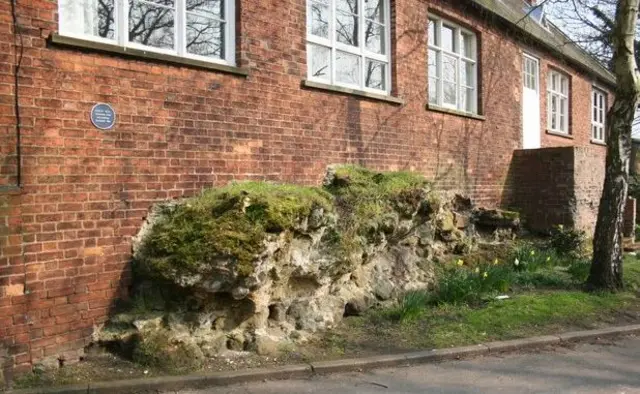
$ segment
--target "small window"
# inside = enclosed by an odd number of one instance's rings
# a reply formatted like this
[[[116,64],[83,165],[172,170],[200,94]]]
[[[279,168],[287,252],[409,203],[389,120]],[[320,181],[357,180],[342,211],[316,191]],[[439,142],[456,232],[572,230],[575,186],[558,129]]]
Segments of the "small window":
[[[606,110],[607,106],[606,93],[598,89],[593,89],[592,96],[592,140],[600,142],[605,142],[605,126]]]
[[[235,63],[235,21],[234,0],[85,0],[59,0],[59,32],[64,35],[169,54],[232,65]]]
[[[428,69],[429,103],[434,105],[470,113],[477,113],[477,42],[475,34],[452,23],[436,18],[430,18],[428,29]]]
[[[373,92],[388,94],[390,90],[390,56],[389,52],[390,34],[389,0],[307,0],[307,46],[308,78],[315,81]]]
[[[548,76],[548,91],[547,100],[548,122],[547,127],[550,131],[560,133],[569,134],[569,79],[566,75],[550,69]]]

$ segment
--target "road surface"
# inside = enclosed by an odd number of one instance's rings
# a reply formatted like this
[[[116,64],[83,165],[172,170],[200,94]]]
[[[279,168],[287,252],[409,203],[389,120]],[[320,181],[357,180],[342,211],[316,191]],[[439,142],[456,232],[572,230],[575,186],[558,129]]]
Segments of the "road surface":
[[[570,349],[562,347],[530,353],[522,353],[477,358],[463,361],[457,361],[378,370],[360,373],[348,373],[314,377],[302,380],[257,382],[197,391],[181,391],[180,394],[277,394],[300,393],[334,394],[343,393],[373,394],[392,393],[600,393],[640,393],[640,338],[625,338],[612,342],[602,342],[595,344],[581,344]]]

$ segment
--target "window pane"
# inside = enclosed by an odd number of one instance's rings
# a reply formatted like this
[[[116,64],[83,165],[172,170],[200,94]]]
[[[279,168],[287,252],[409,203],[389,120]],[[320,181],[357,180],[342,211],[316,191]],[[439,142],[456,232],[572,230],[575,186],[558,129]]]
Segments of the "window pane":
[[[469,34],[463,33],[461,34],[462,38],[462,55],[468,58],[470,58],[475,59],[475,55],[473,51],[473,36]]]
[[[81,35],[87,35],[111,39],[115,39],[115,0],[60,0],[60,28],[62,32]]]
[[[461,109],[467,112],[474,112],[474,98],[475,90],[472,88],[462,88],[461,91]]]
[[[308,48],[310,52],[310,71],[312,77],[330,81],[331,77],[331,52],[330,48],[309,44]]]
[[[188,53],[209,57],[224,59],[224,22],[220,22],[214,19],[199,16],[187,13],[186,18],[186,48]]]
[[[386,64],[384,63],[371,60],[367,59],[366,63],[365,72],[365,86],[369,88],[377,89],[382,90],[386,90]]]
[[[438,104],[437,89],[438,80],[434,78],[429,78],[428,83],[429,99],[429,103],[434,104]]]
[[[187,12],[193,12],[203,16],[207,16],[212,17],[219,19],[224,19],[224,9],[222,0],[186,0],[186,8]]]
[[[329,38],[329,26],[330,10],[328,6],[314,1],[311,3],[310,14],[311,21],[308,27],[309,33],[316,36],[325,38]]]
[[[471,63],[463,61],[463,67],[461,67],[461,83],[469,87],[474,87],[474,75],[475,65]]]
[[[130,8],[129,13],[129,41],[149,46],[167,49],[174,49],[174,28],[175,12],[173,7],[172,0],[165,0],[162,2],[172,7],[156,6],[136,0],[130,0],[129,4]]]
[[[364,0],[365,16],[366,18],[377,21],[383,24],[384,20],[384,4],[383,0]]]
[[[457,58],[444,54],[442,54],[442,77],[444,81],[457,82],[456,74],[457,70]]]
[[[443,82],[443,103],[446,104],[456,105],[457,103],[457,99],[456,84],[453,83]]]
[[[358,0],[336,0],[336,7],[338,11],[343,11],[341,12],[349,13],[358,14],[358,7],[357,9]]]
[[[429,45],[437,45],[438,41],[437,39],[436,22],[433,20],[429,20],[428,27],[428,41]]]
[[[337,12],[336,19],[336,37],[339,42],[350,45],[355,46],[359,46],[358,33],[358,16],[341,12]]]
[[[564,77],[560,77],[561,85],[561,93],[565,95],[569,94],[568,93],[568,79]]]
[[[429,50],[428,53],[428,76],[431,77],[441,77],[441,75],[438,75],[437,68],[437,52],[434,50]]]
[[[442,25],[441,34],[441,47],[446,50],[452,52],[454,51],[454,32],[453,28],[451,28],[445,25]]]
[[[361,57],[338,51],[336,53],[336,79],[338,82],[358,85],[360,84],[360,58]]]
[[[367,21],[366,24],[365,35],[365,39],[366,47],[369,51],[380,54],[385,54],[385,31],[384,26],[378,24],[374,22]]]

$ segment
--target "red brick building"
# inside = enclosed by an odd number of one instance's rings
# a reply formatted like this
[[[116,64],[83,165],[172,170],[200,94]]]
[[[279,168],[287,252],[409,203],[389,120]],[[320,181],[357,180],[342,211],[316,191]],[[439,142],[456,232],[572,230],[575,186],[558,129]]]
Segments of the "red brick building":
[[[131,243],[152,203],[190,195],[203,188],[237,179],[258,179],[317,184],[331,163],[354,163],[382,170],[412,170],[424,173],[442,187],[456,189],[472,196],[478,205],[509,205],[517,177],[510,173],[514,152],[523,148],[580,146],[603,157],[604,111],[615,79],[552,26],[520,0],[177,0],[11,0],[0,2],[0,321],[0,361],[23,370],[41,359],[74,356],[87,342],[94,326],[106,320],[114,300],[127,292]],[[90,114],[97,103],[109,104],[116,118],[107,113],[92,124]]]

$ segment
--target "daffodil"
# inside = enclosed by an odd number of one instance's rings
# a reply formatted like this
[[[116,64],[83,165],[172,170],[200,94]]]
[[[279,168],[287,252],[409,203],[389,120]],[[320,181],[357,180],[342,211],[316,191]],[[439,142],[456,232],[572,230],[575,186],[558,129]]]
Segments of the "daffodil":
[[[535,251],[533,250],[531,250],[530,253],[531,256],[534,256],[535,255]]]
[[[475,273],[479,273],[480,271],[479,267],[476,267],[474,271]]]
[[[520,262],[517,257],[514,262],[515,267],[516,266],[519,266]]]
[[[488,273],[486,272],[483,273],[483,278],[487,278],[488,277]]]
[[[465,262],[461,259],[458,259],[456,263],[457,266],[462,266],[464,263]]]
[[[493,263],[493,265],[498,265],[499,264],[499,260],[496,258]]]

